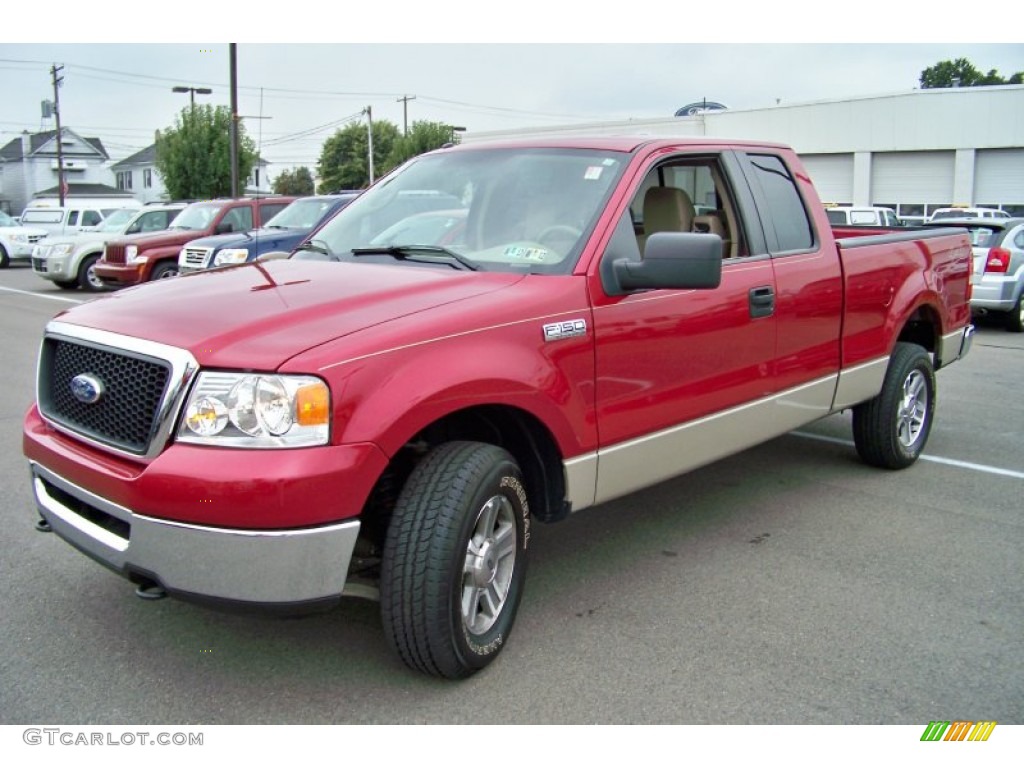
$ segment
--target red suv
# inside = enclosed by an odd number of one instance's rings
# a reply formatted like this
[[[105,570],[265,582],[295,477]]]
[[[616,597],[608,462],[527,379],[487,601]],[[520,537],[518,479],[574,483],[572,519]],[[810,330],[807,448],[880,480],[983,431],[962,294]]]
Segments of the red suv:
[[[193,203],[183,210],[174,220],[168,229],[159,233],[128,236],[108,241],[102,258],[96,263],[95,274],[104,285],[116,288],[178,275],[178,257],[181,247],[190,241],[201,237],[232,232],[243,232],[258,228],[293,201],[295,197],[271,197],[213,200]]]

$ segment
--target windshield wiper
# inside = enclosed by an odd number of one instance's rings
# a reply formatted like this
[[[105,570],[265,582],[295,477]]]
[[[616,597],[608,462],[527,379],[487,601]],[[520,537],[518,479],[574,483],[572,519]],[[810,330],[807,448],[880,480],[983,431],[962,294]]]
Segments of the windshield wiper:
[[[322,241],[317,239],[303,241],[295,250],[296,253],[300,251],[309,251],[319,253],[327,256],[332,260],[338,260],[336,255],[330,251],[326,244]]]
[[[382,254],[390,255],[399,260],[419,261],[429,263],[436,263],[437,259],[430,256],[450,259],[454,268],[462,268],[472,271],[480,271],[480,266],[463,256],[442,246],[430,245],[393,245],[389,246],[374,246],[350,249],[353,256],[374,255]],[[424,254],[431,254],[425,258],[419,257]]]

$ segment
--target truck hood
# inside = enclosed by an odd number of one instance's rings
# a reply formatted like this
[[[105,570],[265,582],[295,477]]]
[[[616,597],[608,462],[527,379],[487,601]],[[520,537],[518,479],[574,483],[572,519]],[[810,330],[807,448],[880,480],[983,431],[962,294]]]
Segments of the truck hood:
[[[237,247],[248,247],[260,241],[277,240],[290,237],[299,237],[311,230],[300,228],[271,229],[263,228],[243,233],[230,233],[218,235],[213,235],[189,241],[187,246],[219,249]]]
[[[109,240],[107,244],[124,246],[135,245],[140,253],[155,248],[178,245],[183,245],[188,242],[204,235],[202,230],[167,229],[156,233],[135,234],[116,237]]]
[[[61,321],[171,345],[191,352],[201,366],[239,369],[274,370],[290,358],[322,344],[379,324],[511,286],[524,277],[516,274],[454,271],[442,268],[280,260],[197,273],[126,289],[66,311],[58,317]]]

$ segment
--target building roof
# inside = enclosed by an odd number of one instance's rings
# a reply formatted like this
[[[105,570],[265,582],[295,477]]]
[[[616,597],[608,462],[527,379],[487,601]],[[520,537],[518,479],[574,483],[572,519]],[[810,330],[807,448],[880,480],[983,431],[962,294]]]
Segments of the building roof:
[[[8,161],[19,161],[25,157],[22,146],[22,138],[19,136],[0,148],[0,159]],[[29,155],[36,153],[41,147],[54,138],[56,131],[46,131],[30,135]],[[105,158],[109,160],[109,155],[99,138],[82,137],[68,128],[63,128],[62,132],[72,133],[84,142],[90,145]]]
[[[93,183],[73,183],[68,183],[68,191],[65,196],[88,197],[122,197],[129,198],[133,197],[133,193],[103,184]],[[50,188],[36,192],[34,197],[54,197],[59,196],[59,188],[55,186]]]
[[[155,165],[155,143],[144,149],[114,164],[111,168],[116,169],[124,166],[135,165]]]

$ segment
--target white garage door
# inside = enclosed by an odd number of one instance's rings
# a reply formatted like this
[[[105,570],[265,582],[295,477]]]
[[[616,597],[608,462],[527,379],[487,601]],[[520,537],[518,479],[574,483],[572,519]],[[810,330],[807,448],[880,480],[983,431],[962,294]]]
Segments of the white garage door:
[[[854,163],[852,154],[813,154],[800,156],[812,180],[821,200],[827,203],[844,204],[853,204],[853,175]]]
[[[885,204],[904,203],[938,203],[947,205],[951,203],[954,189],[955,152],[907,152],[875,153],[872,157],[871,201]]]
[[[1024,203],[1024,149],[1004,149],[1002,150],[978,150],[975,159],[975,184],[974,203],[990,205]]]

